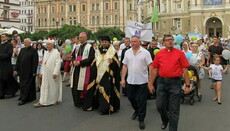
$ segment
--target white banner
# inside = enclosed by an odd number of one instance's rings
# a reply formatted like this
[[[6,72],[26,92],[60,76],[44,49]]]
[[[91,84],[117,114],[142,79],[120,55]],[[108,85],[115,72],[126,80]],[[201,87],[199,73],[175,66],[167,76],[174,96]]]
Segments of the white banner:
[[[138,22],[132,21],[128,21],[126,25],[125,33],[126,37],[131,38],[133,36],[139,36],[142,41],[144,41],[151,42],[152,40],[152,23],[143,24]]]

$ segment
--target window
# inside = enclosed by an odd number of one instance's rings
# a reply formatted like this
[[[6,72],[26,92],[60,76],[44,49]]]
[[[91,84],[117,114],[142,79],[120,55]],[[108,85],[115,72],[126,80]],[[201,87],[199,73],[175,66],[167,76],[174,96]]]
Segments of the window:
[[[132,4],[130,4],[130,10],[132,10]]]
[[[192,25],[191,24],[189,19],[188,22],[188,26]]]
[[[54,28],[55,24],[55,19],[53,17],[52,21],[52,25]]]
[[[100,24],[100,20],[99,16],[97,16],[96,23],[98,26]]]
[[[44,22],[44,26],[47,26],[47,20],[45,18]]]
[[[95,9],[95,4],[92,4],[91,7],[91,11],[94,11]]]
[[[97,3],[96,6],[96,10],[99,10],[99,3]]]
[[[181,29],[182,27],[181,23],[182,25],[181,20],[180,18],[175,18],[174,21],[174,25],[177,29]]]
[[[69,12],[72,12],[72,5],[69,5]]]
[[[107,3],[105,3],[105,10],[108,10],[109,8],[109,4]]]
[[[188,2],[188,9],[190,9],[190,0]]]
[[[64,6],[61,6],[61,11],[59,12],[64,12]]]
[[[9,0],[4,0],[5,3],[9,3]]]
[[[22,24],[24,22],[22,18],[21,20]]]
[[[167,5],[165,3],[163,6],[163,12],[167,12]]]
[[[92,20],[92,25],[95,25],[95,17],[93,15]]]
[[[76,5],[73,5],[73,11],[76,12]]]
[[[40,26],[40,19],[38,19],[38,26]]]
[[[195,0],[195,6],[197,6],[197,0]]]
[[[40,8],[38,8],[38,14],[40,14]],[[23,15],[23,10],[22,13]]]
[[[86,11],[86,5],[84,3],[82,6],[82,11]]]
[[[76,17],[73,18],[74,22],[73,24],[76,25],[77,23]]]
[[[55,10],[53,6],[51,12],[54,13],[54,9]]]
[[[105,23],[107,26],[109,23],[109,16],[106,16]]]
[[[47,8],[45,6],[44,8],[44,13],[46,13],[47,12]]]
[[[72,25],[72,17],[69,18],[70,25]]]
[[[176,8],[175,6],[176,10],[178,9],[181,9],[181,4],[180,3],[176,3]]]
[[[114,2],[114,9],[118,9],[118,3],[116,2]]]
[[[64,25],[64,20],[65,19],[61,18],[61,25]]]
[[[119,19],[117,15],[115,15],[115,25],[118,25],[119,23]]]

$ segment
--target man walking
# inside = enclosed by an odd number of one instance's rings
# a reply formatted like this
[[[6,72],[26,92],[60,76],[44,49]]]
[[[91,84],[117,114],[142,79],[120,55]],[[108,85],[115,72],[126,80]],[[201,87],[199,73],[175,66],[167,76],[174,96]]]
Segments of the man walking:
[[[179,117],[181,92],[181,79],[182,73],[184,74],[186,86],[188,87],[185,91],[186,94],[189,93],[189,89],[190,87],[187,66],[188,68],[189,64],[183,52],[175,48],[173,48],[174,46],[174,40],[173,36],[169,35],[165,35],[163,39],[164,44],[166,48],[161,50],[155,57],[152,67],[150,71],[150,81],[148,86],[151,93],[155,92],[154,91],[154,88],[153,83],[155,80],[158,73],[159,73],[159,77],[157,81],[157,90],[156,95],[157,93],[156,102],[157,110],[159,111],[163,123],[162,124],[161,129],[165,129],[169,122],[169,131],[177,131]]]
[[[127,92],[128,98],[131,103],[132,106],[135,111],[133,114],[132,119],[134,120],[138,115],[139,127],[141,130],[145,129],[145,125],[144,121],[146,114],[146,108],[148,92],[148,86],[147,88],[148,78],[148,66],[150,69],[150,65],[152,62],[152,60],[149,52],[145,49],[141,47],[141,42],[139,37],[134,35],[131,39],[131,47],[130,49],[126,51],[125,56],[123,62],[122,75],[122,79],[120,83],[122,87],[125,87],[126,82],[125,81],[125,77],[128,71],[127,84]]]
[[[13,68],[11,63],[11,59],[13,52],[13,45],[10,43],[8,41],[9,38],[7,34],[3,34],[1,35],[0,52],[0,99],[4,99],[5,97],[5,95],[10,95],[14,96],[17,91],[18,91],[19,85],[15,79],[14,80],[13,73]]]

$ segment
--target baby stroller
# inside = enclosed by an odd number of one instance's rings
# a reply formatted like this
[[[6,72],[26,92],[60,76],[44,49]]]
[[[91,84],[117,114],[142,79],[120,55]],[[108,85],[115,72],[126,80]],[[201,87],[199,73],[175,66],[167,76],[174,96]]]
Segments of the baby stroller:
[[[195,67],[191,65],[188,68],[189,73],[190,85],[191,92],[188,94],[184,94],[184,88],[187,88],[184,83],[185,83],[183,79],[182,82],[183,87],[182,85],[181,96],[181,104],[183,104],[186,98],[187,101],[187,99],[191,101],[189,101],[191,106],[192,105],[193,105],[195,101],[194,102],[194,97],[197,97],[199,102],[200,100],[201,102],[201,97],[198,96],[198,80],[199,78],[198,73],[196,67]]]

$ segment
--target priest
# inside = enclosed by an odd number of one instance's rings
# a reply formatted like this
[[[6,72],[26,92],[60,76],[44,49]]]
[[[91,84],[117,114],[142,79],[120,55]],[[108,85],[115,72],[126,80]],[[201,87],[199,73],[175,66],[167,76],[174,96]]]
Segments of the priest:
[[[4,99],[5,97],[5,95],[10,95],[14,96],[17,91],[18,91],[19,87],[19,85],[15,79],[14,80],[13,74],[13,70],[11,62],[11,58],[13,53],[13,45],[10,43],[8,41],[9,38],[7,34],[3,34],[1,35],[0,52],[0,99]]]
[[[98,98],[97,96],[98,105],[98,109],[101,115],[106,114],[110,114],[110,113],[118,111],[120,108],[120,90],[119,92],[120,86],[120,64],[116,51],[114,47],[110,42],[110,37],[108,36],[101,36],[100,39],[100,43],[99,50],[96,50],[95,56],[97,69],[97,75],[96,80],[97,86],[97,90]]]
[[[55,44],[54,40],[48,40],[46,43],[46,45],[47,51],[45,52],[43,61],[41,69],[42,81],[41,89],[40,94],[40,98],[39,103],[34,104],[35,107],[39,107],[53,105],[61,102],[62,100],[62,82],[60,69],[61,67],[61,59],[60,54],[57,49],[54,49],[54,44]]]
[[[38,55],[37,51],[33,48],[31,46],[31,40],[30,38],[26,38],[25,40],[24,38],[24,44],[25,48],[22,48],[19,54],[16,64],[16,71],[14,72],[15,76],[17,74],[19,75],[20,85],[20,96],[19,98],[20,102],[18,103],[19,107],[20,105],[24,105],[25,103],[30,102],[36,99],[36,91],[35,78],[37,70],[38,62]]]

